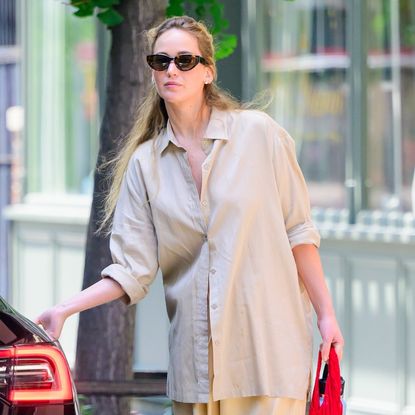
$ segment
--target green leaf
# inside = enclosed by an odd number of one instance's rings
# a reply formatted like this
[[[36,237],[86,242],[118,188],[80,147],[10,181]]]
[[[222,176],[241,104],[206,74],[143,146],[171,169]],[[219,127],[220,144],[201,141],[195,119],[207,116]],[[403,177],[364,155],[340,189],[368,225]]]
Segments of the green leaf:
[[[166,9],[166,15],[167,17],[180,16],[184,14],[183,0],[169,0],[169,3]]]
[[[235,35],[228,34],[224,34],[218,37],[217,38],[217,45],[216,49],[215,58],[217,60],[223,59],[232,54],[237,46],[237,36]]]
[[[210,28],[211,35],[214,35],[216,42],[216,47],[215,58],[218,60],[222,59],[233,53],[237,45],[237,35],[225,34],[222,32],[228,27],[229,23],[224,17],[224,6],[219,0],[187,0],[187,5],[193,8],[197,19],[202,19],[206,21],[209,18],[212,24]],[[166,10],[166,16],[169,17],[182,15],[185,13],[184,0],[169,0],[168,6]]]
[[[116,25],[121,23],[124,19],[118,12],[111,8],[97,14],[98,19],[103,23],[109,27]]]
[[[78,10],[73,14],[79,17],[85,17],[93,15],[94,11],[94,7],[92,4],[88,3],[83,3],[85,4],[80,4],[76,7],[78,7]]]
[[[222,18],[224,6],[221,4],[216,2],[210,7],[210,11],[215,21],[220,21]]]
[[[204,5],[202,4],[200,5],[198,5],[195,10],[196,15],[198,18],[199,19],[203,19],[206,15],[206,9]]]
[[[216,1],[214,2],[210,8],[210,12],[212,16],[213,20],[213,27],[211,31],[213,35],[214,34],[220,33],[226,28],[228,24],[227,20],[223,19],[223,12],[224,6]]]
[[[111,8],[112,6],[120,4],[120,0],[92,0],[93,5],[100,8]]]
[[[229,25],[229,21],[225,19],[222,19],[222,27],[223,29],[227,29]]]
[[[177,6],[168,6],[166,9],[166,17],[181,16],[184,14],[184,10],[183,7]]]

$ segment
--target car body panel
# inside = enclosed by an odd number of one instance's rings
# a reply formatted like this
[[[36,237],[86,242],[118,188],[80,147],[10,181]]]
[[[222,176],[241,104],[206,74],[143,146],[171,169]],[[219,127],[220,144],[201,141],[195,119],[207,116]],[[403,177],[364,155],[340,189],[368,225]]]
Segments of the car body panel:
[[[51,338],[43,329],[21,314],[8,304],[4,299],[0,297],[0,351],[11,349],[15,347],[34,345],[40,345],[53,346],[57,348],[64,354],[62,349],[58,341]],[[44,402],[12,404],[6,400],[5,392],[7,387],[8,374],[6,364],[0,367],[0,415],[79,415],[80,413],[76,390],[72,377],[71,380],[73,399],[71,402],[53,403]]]

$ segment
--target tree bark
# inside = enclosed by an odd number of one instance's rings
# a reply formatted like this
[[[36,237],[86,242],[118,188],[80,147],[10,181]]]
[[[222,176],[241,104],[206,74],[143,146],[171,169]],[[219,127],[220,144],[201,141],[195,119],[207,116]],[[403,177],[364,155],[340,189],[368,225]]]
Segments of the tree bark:
[[[124,17],[124,22],[112,30],[112,41],[109,60],[105,109],[100,132],[100,146],[97,165],[108,158],[131,128],[136,107],[144,94],[149,81],[149,72],[145,67],[145,39],[142,31],[158,23],[164,15],[167,0],[122,0],[118,10]],[[132,379],[135,307],[126,307],[120,300],[81,313],[79,321],[75,377],[78,381],[99,380],[123,380]],[[110,254],[108,238],[95,235],[102,209],[103,196],[109,186],[105,180],[106,171],[95,170],[94,187],[92,206],[87,236],[83,289],[99,280],[101,270],[112,262]],[[105,415],[126,415],[130,413],[128,398],[91,396],[90,402],[93,406],[94,414]]]

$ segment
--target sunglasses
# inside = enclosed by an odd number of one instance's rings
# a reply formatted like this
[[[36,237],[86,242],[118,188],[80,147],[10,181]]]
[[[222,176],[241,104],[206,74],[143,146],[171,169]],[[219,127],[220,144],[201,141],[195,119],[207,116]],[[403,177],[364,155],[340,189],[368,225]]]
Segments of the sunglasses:
[[[177,68],[181,71],[188,71],[194,68],[198,63],[207,64],[206,60],[202,57],[197,55],[189,55],[187,54],[179,55],[173,58],[165,55],[159,54],[147,55],[147,62],[151,68],[157,71],[162,71],[167,70],[169,66],[171,61],[175,61],[174,62]]]

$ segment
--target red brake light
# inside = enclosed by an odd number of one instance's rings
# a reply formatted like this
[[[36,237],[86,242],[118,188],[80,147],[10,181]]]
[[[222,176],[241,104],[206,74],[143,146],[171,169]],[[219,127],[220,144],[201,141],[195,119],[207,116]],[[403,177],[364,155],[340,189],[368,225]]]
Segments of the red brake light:
[[[7,398],[9,389],[10,376],[10,372],[12,361],[13,353],[13,349],[1,349],[0,352],[0,397]]]
[[[45,401],[52,402],[60,402],[72,400],[73,396],[69,369],[64,356],[60,350],[53,346],[35,345],[33,346],[17,346],[1,353],[0,358],[6,351],[13,360],[10,372],[10,381],[8,398],[11,402],[18,403],[24,403]]]

